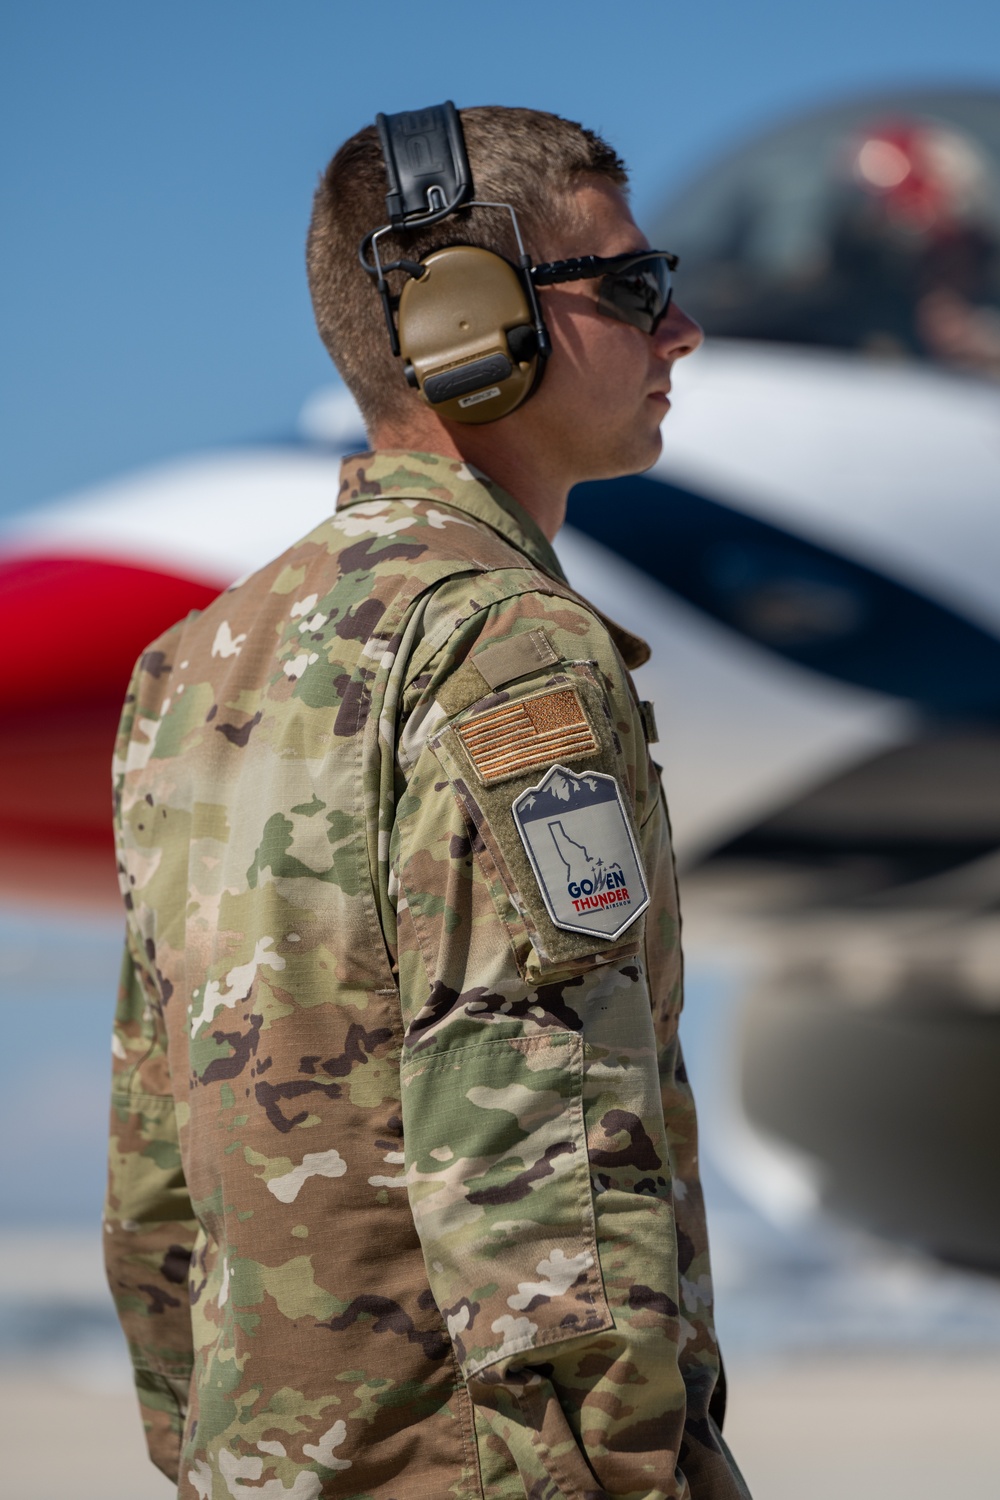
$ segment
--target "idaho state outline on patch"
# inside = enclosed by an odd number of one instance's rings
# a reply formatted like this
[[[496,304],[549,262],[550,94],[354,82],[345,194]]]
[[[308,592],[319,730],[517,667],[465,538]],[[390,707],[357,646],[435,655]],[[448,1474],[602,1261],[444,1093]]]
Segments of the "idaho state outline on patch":
[[[552,924],[561,929],[615,941],[649,905],[649,895],[638,850],[627,815],[620,787],[614,776],[596,771],[575,774],[559,764],[552,766],[536,786],[525,790],[512,803],[512,816],[534,872]]]

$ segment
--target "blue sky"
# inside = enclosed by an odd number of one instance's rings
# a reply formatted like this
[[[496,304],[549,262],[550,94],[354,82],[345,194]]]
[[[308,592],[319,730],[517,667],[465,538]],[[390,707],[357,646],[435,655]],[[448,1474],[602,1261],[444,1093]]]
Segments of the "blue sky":
[[[290,433],[303,399],[332,374],[312,327],[302,265],[303,240],[315,176],[340,141],[376,114],[453,97],[458,104],[501,102],[550,108],[596,127],[612,140],[632,168],[637,208],[647,218],[672,188],[727,148],[781,118],[839,97],[906,84],[1000,85],[1000,9],[993,0],[845,0],[827,7],[777,0],[621,7],[589,0],[555,8],[514,0],[498,8],[444,0],[359,6],[316,0],[178,0],[164,8],[112,0],[35,0],[6,10],[0,59],[0,107],[7,234],[2,249],[2,434],[0,438],[0,511],[27,507],[70,489],[179,452]]]

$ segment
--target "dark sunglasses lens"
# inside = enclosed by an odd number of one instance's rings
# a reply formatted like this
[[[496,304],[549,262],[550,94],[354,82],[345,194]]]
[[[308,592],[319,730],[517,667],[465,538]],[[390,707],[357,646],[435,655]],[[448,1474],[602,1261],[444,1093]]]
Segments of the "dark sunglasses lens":
[[[597,303],[602,312],[648,333],[654,332],[668,308],[671,294],[671,273],[665,258],[652,256],[649,260],[640,260],[620,271],[609,274],[602,279]]]

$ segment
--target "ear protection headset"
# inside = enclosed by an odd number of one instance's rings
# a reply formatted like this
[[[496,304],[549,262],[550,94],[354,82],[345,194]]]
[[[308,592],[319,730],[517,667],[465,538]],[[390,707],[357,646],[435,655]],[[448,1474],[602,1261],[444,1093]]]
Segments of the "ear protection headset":
[[[493,421],[513,411],[537,389],[551,347],[513,206],[476,201],[461,123],[451,101],[419,111],[377,116],[376,122],[386,166],[388,223],[368,234],[358,248],[362,266],[373,278],[382,301],[392,353],[403,358],[405,378],[440,415],[456,422],[480,424]],[[510,214],[519,257],[517,267],[497,252],[463,244],[431,252],[419,261],[399,259],[383,265],[378,243],[386,234],[428,227],[467,207],[502,208]],[[391,293],[386,277],[392,271],[403,271],[407,279],[398,298]]]

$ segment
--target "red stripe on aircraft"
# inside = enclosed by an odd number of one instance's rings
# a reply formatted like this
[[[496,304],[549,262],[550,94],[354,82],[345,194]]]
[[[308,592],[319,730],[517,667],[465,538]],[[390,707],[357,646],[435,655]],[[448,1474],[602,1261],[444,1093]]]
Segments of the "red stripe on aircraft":
[[[176,620],[209,603],[222,588],[150,568],[96,558],[38,554],[0,559],[0,841],[0,890],[37,900],[46,881],[53,899],[117,900],[110,823],[112,750],[121,705],[133,664],[143,649]]]
[[[121,702],[134,662],[145,645],[190,610],[205,607],[223,587],[140,566],[95,558],[37,554],[0,560],[0,639],[4,644],[0,659],[0,712],[90,702],[95,695]]]

